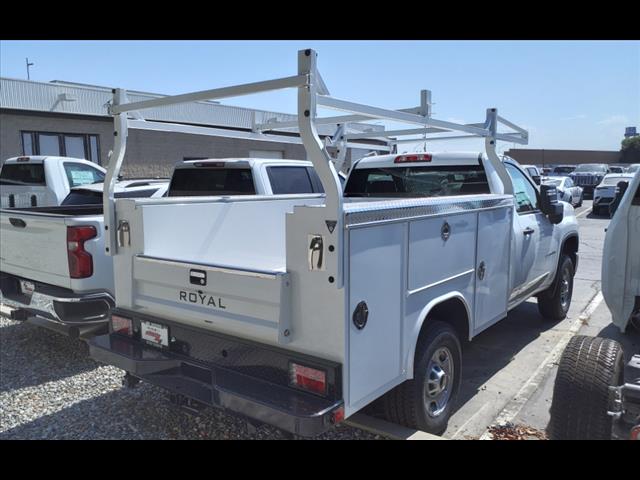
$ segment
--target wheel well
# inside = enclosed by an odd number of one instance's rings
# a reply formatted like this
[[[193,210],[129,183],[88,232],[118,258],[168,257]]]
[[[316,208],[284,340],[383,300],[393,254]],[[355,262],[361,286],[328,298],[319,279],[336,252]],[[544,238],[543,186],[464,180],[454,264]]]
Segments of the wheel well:
[[[428,313],[421,327],[420,336],[422,336],[426,330],[426,326],[430,323],[435,320],[443,321],[452,325],[458,335],[461,344],[465,343],[469,338],[469,319],[467,309],[462,301],[458,298],[450,298],[433,307]]]
[[[564,240],[562,247],[561,253],[569,255],[574,265],[576,265],[577,254],[579,246],[579,241],[578,236],[573,235]]]

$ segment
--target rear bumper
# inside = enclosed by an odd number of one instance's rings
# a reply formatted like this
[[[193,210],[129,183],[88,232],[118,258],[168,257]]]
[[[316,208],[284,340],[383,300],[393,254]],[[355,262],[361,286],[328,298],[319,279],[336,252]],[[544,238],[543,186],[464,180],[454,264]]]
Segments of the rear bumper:
[[[93,337],[89,342],[90,356],[97,361],[118,367],[135,377],[163,388],[179,396],[184,397],[202,404],[227,410],[301,436],[312,437],[324,432],[336,423],[335,412],[342,409],[343,401],[333,398],[324,398],[266,380],[248,372],[275,370],[278,366],[265,364],[261,365],[243,365],[243,373],[237,368],[229,368],[210,362],[206,363],[195,360],[191,357],[149,345],[140,341],[112,333]],[[256,346],[251,346],[252,351],[240,353],[246,357],[268,358],[269,351],[256,352]],[[233,357],[238,352],[230,351],[227,358]]]
[[[95,292],[83,294],[79,294],[67,289],[0,272],[0,289],[3,303],[27,316],[34,316],[46,321],[64,326],[106,325],[110,308],[114,306],[114,300],[111,294],[107,292]],[[21,280],[33,283],[35,288],[32,294],[23,293],[20,284]]]

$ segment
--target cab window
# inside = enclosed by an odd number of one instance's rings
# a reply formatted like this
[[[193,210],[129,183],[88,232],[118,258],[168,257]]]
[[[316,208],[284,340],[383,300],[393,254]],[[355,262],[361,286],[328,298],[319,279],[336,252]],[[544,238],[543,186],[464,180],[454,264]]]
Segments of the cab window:
[[[88,184],[103,182],[105,177],[104,173],[97,169],[88,165],[77,163],[64,162],[64,167],[70,188]]]
[[[523,173],[514,166],[505,163],[506,169],[512,180],[517,207],[517,212],[523,214],[533,212],[539,210],[537,191]]]

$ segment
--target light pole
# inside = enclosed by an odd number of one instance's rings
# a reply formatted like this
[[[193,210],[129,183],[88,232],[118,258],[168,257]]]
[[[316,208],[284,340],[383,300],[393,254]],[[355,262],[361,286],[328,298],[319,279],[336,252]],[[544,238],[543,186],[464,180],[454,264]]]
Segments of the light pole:
[[[34,65],[34,63],[30,63],[27,56],[26,61],[26,65],[28,80],[30,80],[30,76],[29,67]]]

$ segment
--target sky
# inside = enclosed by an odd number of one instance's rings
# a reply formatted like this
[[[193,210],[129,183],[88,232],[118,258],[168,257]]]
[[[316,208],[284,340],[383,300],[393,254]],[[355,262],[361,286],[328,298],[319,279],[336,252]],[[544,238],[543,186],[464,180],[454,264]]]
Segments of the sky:
[[[640,126],[640,41],[254,41],[4,41],[0,42],[0,76],[26,79],[25,57],[35,64],[30,69],[31,79],[39,81],[62,80],[165,94],[177,94],[293,75],[297,72],[296,51],[312,47],[318,51],[318,67],[333,97],[393,109],[418,106],[420,89],[432,90],[433,117],[454,122],[473,123],[484,121],[486,108],[496,107],[500,115],[529,130],[530,145],[523,147],[502,142],[498,149],[523,148],[596,150],[619,150],[626,126]],[[295,93],[291,90],[222,100],[226,104],[293,113],[297,110]],[[470,149],[481,145],[477,139],[454,142],[433,142],[439,150]],[[336,115],[328,110],[320,114]],[[392,129],[398,125],[384,124]]]

